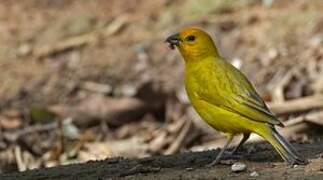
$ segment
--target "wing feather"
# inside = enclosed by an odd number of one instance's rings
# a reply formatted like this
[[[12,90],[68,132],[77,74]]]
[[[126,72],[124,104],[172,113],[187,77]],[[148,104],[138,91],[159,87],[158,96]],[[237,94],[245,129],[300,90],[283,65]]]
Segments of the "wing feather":
[[[282,122],[279,121],[270,111],[260,96],[259,96],[254,88],[247,78],[238,70],[230,64],[225,64],[227,68],[231,68],[232,71],[222,72],[225,74],[225,78],[230,82],[230,87],[225,91],[217,89],[215,83],[213,91],[207,91],[207,93],[202,93],[201,98],[205,101],[212,104],[238,114],[251,120],[267,123],[275,125],[283,126]]]

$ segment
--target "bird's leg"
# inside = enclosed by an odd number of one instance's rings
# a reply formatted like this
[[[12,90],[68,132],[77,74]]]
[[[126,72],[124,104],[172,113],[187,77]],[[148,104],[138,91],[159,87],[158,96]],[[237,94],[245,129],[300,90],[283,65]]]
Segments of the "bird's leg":
[[[219,161],[220,161],[223,154],[229,145],[232,141],[233,139],[233,135],[231,134],[226,135],[228,136],[228,139],[226,143],[222,149],[218,154],[216,158],[213,162],[209,164],[209,166],[213,166],[219,163]]]
[[[233,150],[233,151],[230,152],[231,155],[234,155],[239,149],[248,139],[250,137],[250,133],[246,134],[243,134],[243,137],[239,143]]]

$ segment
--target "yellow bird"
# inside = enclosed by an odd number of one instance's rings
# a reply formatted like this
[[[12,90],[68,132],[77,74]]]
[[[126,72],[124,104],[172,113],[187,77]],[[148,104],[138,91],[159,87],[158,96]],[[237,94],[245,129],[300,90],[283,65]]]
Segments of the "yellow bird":
[[[211,165],[217,164],[225,150],[232,140],[235,135],[243,134],[243,138],[233,152],[234,152],[248,139],[251,133],[256,133],[265,139],[274,147],[284,160],[290,164],[305,164],[308,162],[299,156],[290,143],[287,141],[276,131],[275,126],[283,126],[283,124],[272,114],[247,78],[241,72],[220,56],[218,51],[212,39],[207,33],[200,29],[196,28],[186,28],[178,33],[170,36],[166,39],[172,49],[177,47],[185,61],[185,87],[191,103],[197,112],[202,118],[206,122],[215,129],[225,133],[227,137],[227,142]]]

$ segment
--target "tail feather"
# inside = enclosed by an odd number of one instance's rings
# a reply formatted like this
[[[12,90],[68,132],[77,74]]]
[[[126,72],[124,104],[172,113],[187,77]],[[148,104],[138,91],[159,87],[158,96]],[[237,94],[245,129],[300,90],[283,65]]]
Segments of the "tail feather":
[[[271,133],[267,133],[263,135],[264,138],[269,141],[269,142],[278,152],[285,161],[292,165],[297,164],[305,164],[309,163],[304,159],[299,156],[297,152],[289,142],[283,138],[284,137],[280,135],[275,128],[269,128],[271,129]]]

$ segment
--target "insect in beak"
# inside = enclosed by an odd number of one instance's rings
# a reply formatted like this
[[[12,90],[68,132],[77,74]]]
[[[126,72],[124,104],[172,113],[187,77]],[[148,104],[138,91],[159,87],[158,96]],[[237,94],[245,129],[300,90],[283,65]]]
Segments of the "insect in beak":
[[[175,46],[179,46],[182,41],[178,33],[177,33],[175,34],[174,34],[168,37],[165,41],[167,43],[169,43],[169,47],[172,49],[175,49]]]

